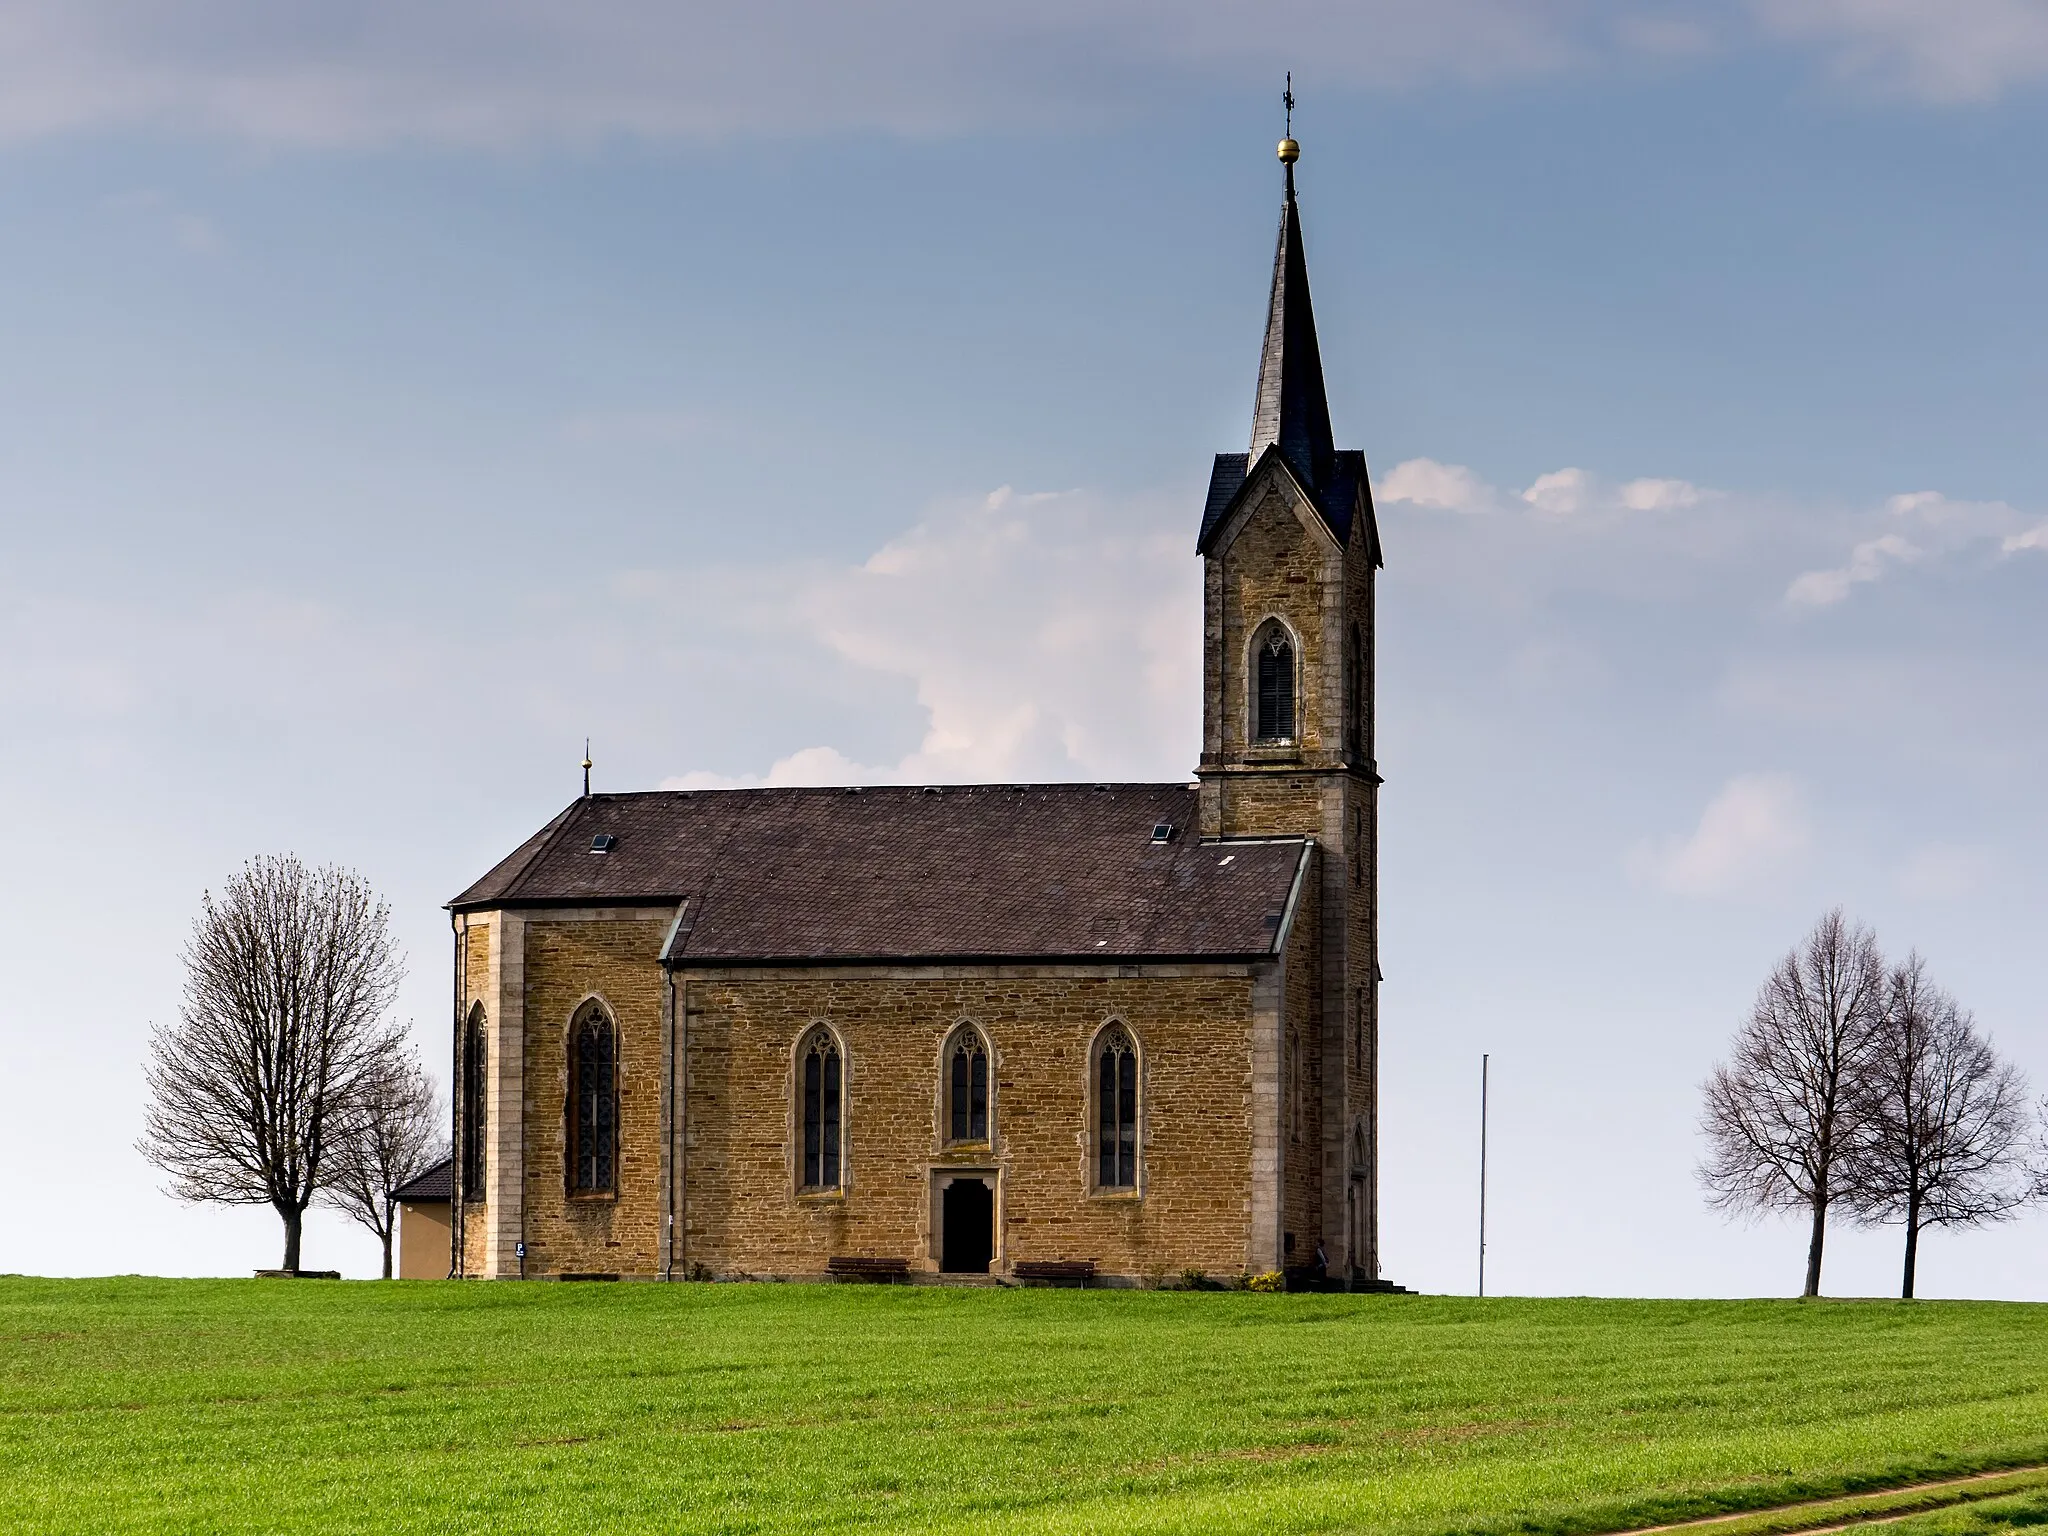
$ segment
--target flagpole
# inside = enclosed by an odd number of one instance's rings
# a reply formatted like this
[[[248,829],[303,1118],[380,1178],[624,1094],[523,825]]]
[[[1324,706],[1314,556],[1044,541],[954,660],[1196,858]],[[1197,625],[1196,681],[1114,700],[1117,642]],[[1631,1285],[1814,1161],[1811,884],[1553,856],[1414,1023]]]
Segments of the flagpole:
[[[1487,1157],[1488,1091],[1490,1055],[1482,1053],[1482,1079],[1480,1149],[1478,1284],[1478,1296],[1485,1297]]]

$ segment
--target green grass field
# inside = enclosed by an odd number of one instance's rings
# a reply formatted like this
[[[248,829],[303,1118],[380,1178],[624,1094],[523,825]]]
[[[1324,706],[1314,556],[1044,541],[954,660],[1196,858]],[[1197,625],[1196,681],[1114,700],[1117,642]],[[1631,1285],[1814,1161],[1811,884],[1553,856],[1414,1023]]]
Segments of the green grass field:
[[[0,1531],[392,1531],[1589,1532],[1992,1467],[2048,1462],[2048,1307],[1983,1304],[1552,1301],[855,1287],[0,1280]],[[1992,1506],[1914,1518],[1911,1528],[1976,1533],[2000,1518]],[[2039,1497],[2018,1496],[2011,1523],[2048,1518]]]

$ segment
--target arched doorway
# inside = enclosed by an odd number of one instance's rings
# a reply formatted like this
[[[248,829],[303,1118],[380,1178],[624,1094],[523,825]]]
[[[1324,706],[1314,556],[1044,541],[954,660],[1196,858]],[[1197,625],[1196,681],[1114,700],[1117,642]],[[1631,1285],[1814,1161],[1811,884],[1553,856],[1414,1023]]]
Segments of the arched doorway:
[[[983,1178],[954,1178],[945,1185],[942,1198],[942,1272],[988,1274],[993,1256],[993,1190]]]

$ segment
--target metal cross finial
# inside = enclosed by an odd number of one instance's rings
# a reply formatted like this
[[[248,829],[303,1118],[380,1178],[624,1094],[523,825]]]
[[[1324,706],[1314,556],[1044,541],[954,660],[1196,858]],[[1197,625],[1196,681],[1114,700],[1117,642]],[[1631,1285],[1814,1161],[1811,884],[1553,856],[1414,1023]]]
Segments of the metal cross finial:
[[[1294,100],[1291,89],[1291,70],[1286,73],[1286,87],[1283,94],[1283,99],[1286,115],[1286,128],[1285,137],[1291,138],[1291,115],[1294,104]]]

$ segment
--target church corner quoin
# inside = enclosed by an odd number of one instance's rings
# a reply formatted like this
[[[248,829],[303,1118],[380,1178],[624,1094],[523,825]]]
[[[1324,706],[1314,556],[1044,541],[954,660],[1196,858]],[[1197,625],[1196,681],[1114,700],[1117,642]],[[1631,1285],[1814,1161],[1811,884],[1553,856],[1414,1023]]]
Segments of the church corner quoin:
[[[1363,455],[1333,446],[1290,161],[1248,451],[1218,455],[1195,543],[1205,567],[1203,743],[1194,782],[586,793],[454,901],[452,1269],[479,1278],[1075,1277],[1116,1285],[1276,1272],[1343,1285],[1377,1285],[1377,792],[1373,724],[1374,576],[1382,561]]]

